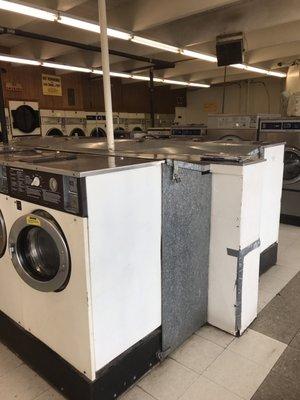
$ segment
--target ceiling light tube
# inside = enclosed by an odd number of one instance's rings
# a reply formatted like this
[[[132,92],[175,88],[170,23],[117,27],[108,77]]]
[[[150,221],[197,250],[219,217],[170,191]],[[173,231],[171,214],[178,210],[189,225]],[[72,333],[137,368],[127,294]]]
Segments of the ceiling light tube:
[[[72,71],[76,72],[80,72],[89,73],[93,72],[92,69],[80,67],[67,65],[54,63],[44,62],[42,62],[42,66],[48,68],[52,68],[56,69]]]
[[[115,38],[123,40],[130,40],[132,38],[132,34],[118,30],[110,28],[107,28],[107,33],[109,37]]]
[[[15,2],[3,0],[0,0],[0,9],[12,12],[18,13],[24,15],[50,21],[55,21],[57,18],[57,14],[54,12],[48,11],[44,9],[26,5],[23,3],[19,2]]]
[[[63,15],[59,15],[57,22],[58,22],[64,25],[89,31],[97,33],[100,33],[100,26],[97,24],[86,21],[79,19]]]
[[[183,49],[181,49],[180,52],[183,55],[194,58],[210,62],[217,62],[217,57],[201,53],[189,50]]]
[[[0,61],[7,62],[22,64],[28,65],[37,66],[41,65],[41,62],[33,60],[27,59],[11,56],[4,55],[0,55]]]
[[[251,72],[267,75],[272,76],[283,78],[287,76],[285,73],[268,70],[256,67],[250,66],[243,64],[233,64],[229,66],[236,68],[244,70]]]
[[[188,84],[188,82],[178,81],[174,80],[164,79],[163,82],[167,84],[171,84],[178,85],[187,86]]]
[[[131,78],[131,75],[130,74],[115,72],[113,72],[111,70],[110,74],[112,77],[127,78]]]
[[[162,50],[175,53],[179,53],[180,49],[174,46],[173,46],[156,41],[133,35],[131,39],[132,42],[144,45]]]
[[[210,88],[210,85],[209,84],[193,83],[188,83],[188,86],[193,87],[206,88]]]
[[[143,76],[139,75],[131,75],[132,80],[133,79],[145,81],[150,81],[150,77]]]

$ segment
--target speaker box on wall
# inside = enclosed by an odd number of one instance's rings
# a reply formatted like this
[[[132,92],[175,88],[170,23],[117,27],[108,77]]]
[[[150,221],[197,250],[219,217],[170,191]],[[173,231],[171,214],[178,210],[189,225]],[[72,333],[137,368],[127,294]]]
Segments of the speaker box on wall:
[[[228,66],[232,64],[244,63],[244,53],[243,38],[241,34],[240,35],[217,37],[216,48],[216,53],[218,62],[218,66]]]

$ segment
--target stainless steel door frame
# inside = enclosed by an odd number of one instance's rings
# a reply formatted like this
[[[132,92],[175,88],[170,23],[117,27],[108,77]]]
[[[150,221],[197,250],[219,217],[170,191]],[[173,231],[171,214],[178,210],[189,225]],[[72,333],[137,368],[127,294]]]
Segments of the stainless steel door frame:
[[[37,212],[22,216],[15,221],[9,233],[9,246],[12,262],[21,279],[31,287],[39,291],[46,292],[54,292],[63,290],[66,286],[69,279],[71,268],[71,262],[68,248],[65,237],[55,220],[46,217]],[[47,279],[40,279],[36,276],[34,276],[34,272],[37,271],[36,266],[29,263],[27,256],[23,256],[25,251],[30,251],[30,260],[34,260],[34,264],[39,261],[39,256],[41,261],[42,248],[37,248],[31,243],[33,247],[28,250],[28,246],[22,249],[20,241],[28,238],[28,233],[34,229],[37,231],[42,230],[44,234],[49,235],[56,248],[53,254],[53,258],[56,253],[58,260],[55,275]]]
[[[286,172],[285,174],[286,166],[287,165],[285,162],[284,167],[284,181],[283,179],[284,188],[290,188],[290,185],[292,185],[300,181],[300,172],[294,177],[293,177],[290,179],[286,179]],[[291,153],[298,157],[299,161],[299,167],[300,165],[300,150],[294,147],[286,147],[285,150],[285,156],[287,152],[288,153]]]
[[[2,258],[6,250],[7,242],[7,233],[5,221],[2,211],[0,209],[0,258]]]

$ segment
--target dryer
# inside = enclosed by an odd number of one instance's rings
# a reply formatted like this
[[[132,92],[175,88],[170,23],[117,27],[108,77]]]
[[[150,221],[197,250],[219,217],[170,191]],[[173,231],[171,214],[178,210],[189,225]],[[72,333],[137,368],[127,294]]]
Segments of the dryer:
[[[17,101],[9,101],[9,110],[11,126],[11,131],[12,137],[29,136],[37,136],[41,135],[39,103],[35,102]]]
[[[11,199],[10,214],[11,222],[7,228],[11,262],[22,283],[21,294],[24,330],[12,323],[4,314],[0,312],[0,338],[69,398],[95,399],[95,394],[104,398],[115,398],[158,361],[157,355],[161,348],[161,162],[119,157],[95,157],[88,155],[58,154],[45,151],[43,153],[5,163],[5,173],[8,178]]]
[[[212,114],[208,115],[207,126],[207,140],[211,141],[212,140],[241,141],[257,141],[258,139],[259,122],[261,118],[265,118],[280,117],[280,115],[268,115],[264,114],[248,115],[220,114]]]
[[[82,137],[86,136],[86,129],[87,125],[86,120],[86,113],[83,111],[65,111],[65,128],[66,136],[73,136]]]
[[[126,130],[133,133],[144,132],[146,127],[145,124],[145,114],[141,113],[130,113],[127,115],[126,124]]]
[[[64,136],[64,119],[65,113],[64,111],[54,110],[41,110],[40,113],[41,118],[41,122],[42,136],[54,136],[59,137]]]
[[[285,141],[286,143],[284,162],[283,187],[281,209],[281,222],[298,226],[300,226],[300,143],[300,118],[280,118],[282,119],[262,120],[260,126],[260,140],[277,140]]]
[[[86,128],[87,132],[87,136],[94,137],[106,137],[106,117],[104,112],[87,112],[86,115],[86,121],[87,125]]]

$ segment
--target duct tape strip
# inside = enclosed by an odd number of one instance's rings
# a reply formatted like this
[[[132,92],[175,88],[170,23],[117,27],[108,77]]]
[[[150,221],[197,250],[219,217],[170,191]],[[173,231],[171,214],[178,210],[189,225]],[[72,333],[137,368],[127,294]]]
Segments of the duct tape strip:
[[[243,284],[244,264],[244,260],[246,256],[260,246],[261,242],[259,239],[243,249],[237,250],[227,248],[227,255],[237,258],[237,268],[236,291],[236,331],[238,335],[241,328],[242,304],[242,292]]]

